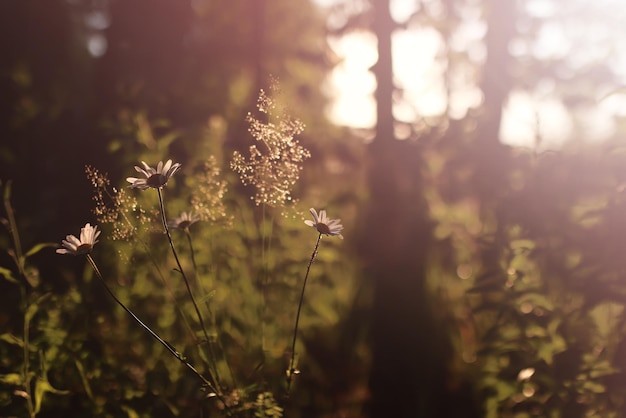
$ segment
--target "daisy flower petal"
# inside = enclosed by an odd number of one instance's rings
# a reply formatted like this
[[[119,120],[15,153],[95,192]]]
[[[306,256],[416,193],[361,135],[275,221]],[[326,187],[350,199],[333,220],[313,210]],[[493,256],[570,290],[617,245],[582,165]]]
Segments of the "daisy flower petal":
[[[61,254],[82,255],[89,254],[93,248],[94,245],[98,242],[97,239],[101,232],[97,230],[97,226],[92,226],[88,222],[81,230],[79,239],[73,235],[67,235],[65,239],[61,241],[61,248],[56,249],[56,253]]]
[[[304,221],[306,225],[316,228],[319,233],[325,235],[332,236],[336,236],[343,240],[343,237],[340,232],[344,229],[340,219],[332,219],[328,218],[325,210],[320,210],[319,217],[317,212],[314,208],[310,208],[310,212],[314,220],[306,220]]]
[[[181,167],[180,163],[173,164],[170,158],[165,164],[161,161],[158,162],[156,168],[151,167],[143,161],[140,161],[144,168],[137,166],[134,167],[136,171],[144,176],[145,178],[128,177],[126,180],[130,183],[130,188],[137,188],[141,190],[144,190],[148,188],[161,188],[166,185],[173,174]]]
[[[168,222],[168,226],[172,228],[184,230],[188,230],[189,227],[200,220],[200,215],[196,214],[193,214],[193,212],[182,212],[179,216],[173,219]]]
[[[159,161],[159,165],[157,168],[157,172],[163,173],[167,173],[172,165],[172,161],[170,158],[164,165],[160,162]]]

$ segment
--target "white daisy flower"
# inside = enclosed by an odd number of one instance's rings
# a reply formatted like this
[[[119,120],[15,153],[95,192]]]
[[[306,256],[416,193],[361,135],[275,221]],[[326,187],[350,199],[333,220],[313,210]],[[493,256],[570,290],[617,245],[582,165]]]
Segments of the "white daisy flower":
[[[143,161],[141,161],[143,168],[138,166],[134,167],[136,171],[142,174],[146,177],[145,179],[141,178],[129,177],[126,180],[131,183],[130,187],[142,190],[149,188],[160,188],[164,186],[173,174],[179,170],[182,164],[178,163],[173,164],[171,159],[164,164],[160,160],[156,169],[149,166]]]
[[[182,212],[179,216],[169,221],[168,224],[169,228],[174,228],[184,230],[188,229],[192,225],[200,220],[200,214],[193,214],[193,212]]]
[[[303,221],[309,226],[316,228],[319,233],[330,236],[337,236],[342,239],[344,239],[340,232],[344,229],[340,219],[331,219],[327,217],[325,210],[321,210],[318,217],[318,214],[314,208],[310,208],[310,211],[313,217],[313,221],[309,220]]]
[[[97,226],[92,226],[88,222],[81,230],[80,235],[80,239],[73,235],[67,235],[65,240],[62,240],[62,248],[57,249],[55,253],[61,254],[82,255],[89,254],[94,246],[98,241],[97,239],[101,232],[97,230]]]

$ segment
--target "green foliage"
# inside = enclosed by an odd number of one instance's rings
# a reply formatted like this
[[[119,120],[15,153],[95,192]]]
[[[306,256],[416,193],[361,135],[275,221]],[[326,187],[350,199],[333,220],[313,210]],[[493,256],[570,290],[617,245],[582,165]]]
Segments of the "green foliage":
[[[308,388],[325,387],[325,403],[315,407],[320,411],[333,411],[332,401],[349,385],[334,385],[314,374],[326,360],[321,348],[311,336],[322,332],[337,334],[348,327],[343,320],[354,299],[354,267],[330,240],[324,240],[307,292],[297,350],[306,379],[299,379],[288,402],[282,397],[298,291],[316,234],[303,225],[300,213],[284,218],[278,209],[251,207],[250,194],[230,171],[220,173],[229,189],[221,199],[225,206],[191,227],[192,251],[183,231],[173,231],[173,238],[207,323],[209,342],[200,329],[159,225],[155,193],[130,194],[123,179],[134,174],[131,166],[142,160],[153,163],[167,155],[183,163],[185,175],[175,177],[164,191],[167,215],[174,216],[194,205],[194,193],[200,190],[205,199],[225,191],[211,180],[210,169],[227,167],[234,150],[245,152],[255,141],[247,132],[246,114],[254,108],[255,96],[271,74],[279,79],[288,106],[307,126],[301,142],[315,152],[293,194],[311,204],[297,208],[297,212],[325,205],[348,218],[355,213],[355,183],[362,171],[358,159],[342,159],[363,148],[355,141],[334,141],[341,133],[329,134],[320,88],[333,59],[324,39],[325,21],[319,9],[309,1],[249,1],[111,2],[23,1],[2,3],[0,17],[6,31],[0,75],[7,92],[0,100],[1,116],[0,177],[16,179],[14,197],[22,219],[25,248],[17,263],[1,258],[0,282],[8,286],[10,280],[36,289],[22,307],[10,302],[16,294],[2,293],[0,323],[13,331],[2,335],[2,374],[18,372],[21,348],[14,343],[23,330],[14,313],[30,316],[32,333],[40,336],[48,357],[43,364],[34,355],[29,364],[45,365],[52,386],[70,390],[70,396],[45,395],[40,415],[58,416],[71,409],[76,416],[194,416],[219,402],[199,391],[200,382],[138,328],[106,294],[91,270],[73,257],[52,258],[50,249],[29,244],[44,239],[56,240],[92,220],[90,190],[81,173],[86,164],[108,173],[110,195],[100,196],[110,205],[123,205],[124,211],[95,213],[94,217],[115,215],[115,223],[107,224],[94,257],[117,296],[188,357],[207,376],[213,362],[228,394],[253,381],[260,384],[244,392],[253,408],[260,393],[258,410],[267,416],[278,412],[268,403],[270,391],[293,416],[308,399]],[[107,40],[106,55],[91,57],[85,45],[95,35]],[[20,399],[7,395],[13,402],[5,415],[21,415]],[[351,356],[364,384],[363,347],[360,356]],[[32,392],[47,388],[32,378]],[[89,27],[93,17],[101,19],[99,27]],[[340,367],[328,373],[341,377]]]
[[[295,314],[305,268],[318,232],[303,224],[302,207],[281,202],[280,207],[256,206],[245,189],[237,188],[235,175],[222,172],[215,157],[195,154],[158,194],[152,189],[140,192],[114,186],[107,175],[90,166],[86,173],[94,189],[94,213],[103,232],[93,256],[102,267],[77,272],[66,271],[66,285],[61,290],[42,280],[30,260],[51,244],[38,244],[23,253],[6,193],[7,228],[16,244],[10,254],[14,262],[0,271],[5,282],[22,289],[23,305],[6,307],[8,316],[16,309],[23,313],[23,335],[13,331],[1,335],[0,346],[12,364],[5,364],[8,373],[2,375],[2,384],[11,387],[26,400],[25,410],[32,416],[50,414],[71,407],[76,413],[104,416],[187,416],[201,411],[232,416],[282,417],[285,408],[297,411],[299,402],[307,399],[309,388],[315,387],[316,356],[308,356],[309,334],[324,328],[338,328],[355,295],[354,274],[332,239],[324,239],[307,288],[296,353],[304,372],[312,375],[301,381],[297,376],[290,397],[286,397],[286,373],[288,369]],[[194,221],[179,228],[170,222],[171,244],[163,231],[161,210],[170,221],[184,210],[198,214]],[[128,308],[164,341],[160,345],[128,315]],[[121,304],[114,305],[96,278],[102,279]],[[16,412],[23,407],[7,398],[2,401]],[[74,257],[65,256],[57,264],[76,265]],[[177,140],[165,141],[165,153],[177,145]],[[71,395],[64,400],[49,400],[51,395]],[[297,143],[287,134],[286,148]],[[137,158],[149,160],[153,150]],[[19,350],[29,354],[19,360]],[[56,382],[61,382],[64,390],[58,390]],[[174,247],[179,261],[172,255]]]
[[[521,2],[424,2],[396,30],[425,26],[443,42],[434,62],[442,78],[430,84],[448,98],[437,116],[409,118],[404,105],[403,122],[378,120],[409,140],[393,142],[390,128],[379,149],[337,128],[331,130],[324,119],[321,86],[333,59],[324,39],[326,22],[338,31],[371,26],[373,14],[390,1],[342,1],[330,22],[309,1],[283,0],[86,2],[61,0],[0,2],[0,20],[5,31],[0,76],[6,91],[0,98],[0,178],[14,178],[17,188],[4,188],[4,231],[0,239],[0,415],[129,417],[221,415],[262,416],[363,416],[363,405],[379,402],[381,392],[367,391],[378,385],[393,404],[431,410],[431,394],[450,395],[467,383],[488,417],[549,417],[622,416],[626,391],[626,291],[623,280],[625,150],[617,143],[584,147],[584,138],[574,138],[580,148],[540,154],[498,146],[501,114],[509,93],[521,88],[535,98],[563,101],[576,124],[587,126],[580,116],[596,110],[595,98],[617,90],[608,29],[546,60],[539,58],[544,28],[565,32],[597,21],[592,13],[572,13],[582,2],[568,4],[563,15],[544,13]],[[308,126],[298,139],[312,153],[302,169],[281,173],[305,206],[279,207],[250,201],[257,193],[228,170],[234,151],[245,155],[256,142],[246,122],[273,123],[267,115],[247,116],[270,74],[280,79],[286,106]],[[288,399],[284,393],[293,323],[304,272],[317,233],[303,226],[302,217],[308,206],[327,206],[355,227],[342,245],[324,237],[307,290],[296,352],[298,374]],[[77,229],[93,209],[104,234],[93,255],[114,293],[177,351],[174,358],[109,298],[94,272],[78,257],[51,258],[49,241]],[[136,194],[123,180],[141,159],[151,164],[170,157],[184,166],[163,191],[168,219],[194,209],[202,221],[171,233],[182,265],[174,260],[159,218],[159,201],[154,189]],[[384,311],[388,332],[371,344],[383,355],[373,361],[365,323]],[[379,98],[400,104],[412,95],[393,93],[392,73],[378,80]],[[107,42],[106,55],[90,56],[85,43],[101,35]],[[221,383],[212,391],[180,361],[195,365],[202,377]],[[92,203],[81,170],[89,164],[90,180],[99,192]],[[186,290],[184,271],[206,326],[204,330]],[[536,143],[542,145],[544,115],[537,114]],[[9,197],[18,202],[21,236]],[[451,333],[456,353],[449,353],[445,334]],[[623,120],[616,119],[616,139],[623,135]],[[382,373],[369,375],[372,360]],[[367,279],[378,280],[375,296]],[[365,265],[357,283],[356,270]]]
[[[4,307],[1,315],[13,315],[18,312],[22,317],[16,323],[12,323],[0,337],[0,352],[4,359],[0,365],[0,383],[4,389],[5,395],[0,398],[0,405],[19,415],[34,417],[41,411],[43,401],[47,394],[67,395],[70,391],[55,388],[49,380],[49,375],[56,373],[54,366],[66,358],[67,352],[64,347],[68,339],[68,333],[60,327],[61,311],[58,304],[66,301],[65,297],[55,297],[40,283],[38,268],[30,261],[43,249],[52,246],[46,243],[37,244],[25,253],[22,249],[20,237],[14,211],[10,201],[11,191],[11,182],[4,185],[4,208],[6,217],[0,218],[13,244],[6,252],[11,263],[7,266],[0,269],[1,274],[8,284],[7,291],[15,296],[14,304]]]
[[[472,206],[464,199],[448,206],[464,212],[467,221],[460,223],[438,209],[440,228],[459,231],[456,235],[440,235],[456,248],[457,265],[456,278],[447,284],[449,289],[462,288],[466,292],[451,291],[458,296],[456,314],[460,322],[460,349],[474,371],[487,417],[517,417],[532,416],[571,417],[592,415],[619,416],[624,406],[620,399],[626,388],[625,371],[622,355],[625,328],[624,303],[625,289],[618,272],[623,270],[623,259],[612,250],[623,238],[623,223],[614,216],[624,211],[624,199],[619,191],[620,173],[613,170],[626,162],[602,152],[587,150],[585,154],[565,151],[536,157],[523,152],[512,155],[508,160],[511,178],[518,186],[512,187],[491,205]],[[580,179],[574,186],[572,177]]]

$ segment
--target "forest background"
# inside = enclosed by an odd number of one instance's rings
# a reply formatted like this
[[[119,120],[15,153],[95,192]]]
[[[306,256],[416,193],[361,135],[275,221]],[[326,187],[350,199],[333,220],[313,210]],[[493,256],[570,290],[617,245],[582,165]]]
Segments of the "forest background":
[[[551,417],[626,416],[626,295],[624,253],[626,169],[623,110],[624,57],[620,55],[621,10],[581,0],[415,0],[401,17],[392,15],[392,0],[344,0],[322,5],[304,0],[132,0],[9,0],[0,2],[0,176],[4,192],[0,296],[0,416],[206,416],[219,411],[221,401],[246,416],[334,417]],[[187,209],[192,195],[210,177],[216,215],[193,226],[194,250],[180,250],[187,260],[196,254],[202,303],[211,307],[211,338],[223,345],[218,368],[228,375],[222,399],[208,396],[202,383],[129,319],[107,294],[83,259],[56,255],[53,247],[88,222],[99,224],[86,165],[107,174],[112,188],[123,189],[141,159],[152,165],[171,158],[183,166],[164,191],[170,215]],[[190,306],[171,302],[184,293],[158,224],[143,235],[153,259],[135,242],[112,240],[115,225],[107,225],[93,254],[109,284],[136,313],[198,364],[208,365],[181,319]],[[307,125],[297,138],[310,152],[294,190],[295,206],[255,204],[253,187],[242,185],[230,166],[234,151],[246,154],[256,139],[249,133],[249,113],[256,115],[260,90],[278,95],[278,108]],[[371,129],[336,126],[328,120],[329,74],[340,61],[328,43],[352,33],[368,33],[375,39],[376,123]],[[439,112],[407,111],[412,101],[393,69],[392,42],[394,34],[417,29],[435,33],[439,43],[432,65],[440,91]],[[345,240],[323,239],[311,273],[299,336],[298,374],[287,397],[285,379],[298,296],[316,235],[302,223],[308,208],[327,209],[331,218],[342,218]],[[503,144],[503,112],[522,91],[536,106],[526,128],[531,140],[523,148]],[[545,103],[557,104],[569,127],[566,142],[548,150],[545,126],[553,117]],[[133,194],[149,216],[157,206],[155,195]],[[478,99],[459,109],[469,90]],[[604,112],[601,141],[597,129],[598,111]],[[546,39],[556,33],[558,48],[546,47]],[[402,52],[419,55],[422,44]],[[185,249],[184,234],[173,237]]]

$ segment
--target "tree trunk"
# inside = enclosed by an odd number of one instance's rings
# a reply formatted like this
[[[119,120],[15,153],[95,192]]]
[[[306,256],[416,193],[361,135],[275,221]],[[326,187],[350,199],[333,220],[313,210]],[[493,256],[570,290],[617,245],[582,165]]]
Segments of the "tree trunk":
[[[360,251],[365,261],[365,276],[373,283],[374,293],[371,320],[372,365],[369,384],[371,397],[368,413],[371,418],[406,417],[416,418],[425,417],[430,418],[456,416],[472,417],[477,416],[471,397],[463,397],[459,390],[450,390],[448,363],[453,353],[446,328],[436,325],[426,283],[428,252],[431,244],[432,228],[425,199],[422,172],[424,166],[419,143],[414,141],[399,141],[394,137],[393,97],[394,92],[391,39],[394,27],[389,8],[390,0],[372,0],[374,19],[372,27],[378,39],[378,61],[374,68],[377,84],[375,95],[377,106],[377,122],[375,138],[369,149],[369,180],[370,200],[365,217]]]
[[[428,349],[429,344],[420,344],[427,315],[424,309],[424,265],[428,232],[425,220],[419,157],[414,145],[396,140],[394,135],[393,98],[394,94],[391,38],[394,27],[389,8],[390,0],[372,0],[374,18],[373,27],[378,43],[378,61],[373,69],[377,83],[375,95],[377,110],[376,134],[369,151],[369,186],[371,199],[366,217],[363,245],[364,258],[368,261],[365,272],[374,285],[374,297],[371,330],[373,361],[370,379],[371,402],[370,417],[419,417],[419,412],[428,401],[419,384],[424,378],[424,348]]]

